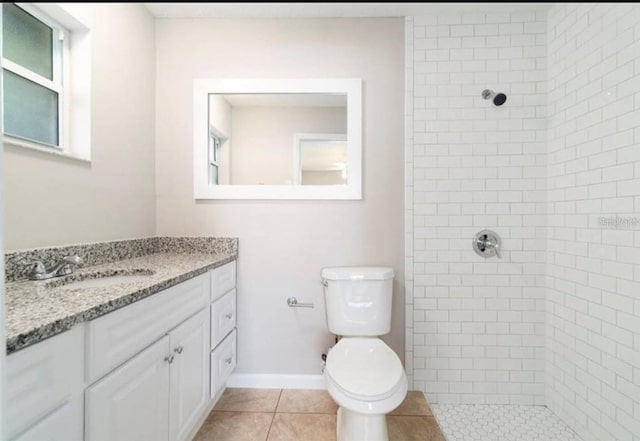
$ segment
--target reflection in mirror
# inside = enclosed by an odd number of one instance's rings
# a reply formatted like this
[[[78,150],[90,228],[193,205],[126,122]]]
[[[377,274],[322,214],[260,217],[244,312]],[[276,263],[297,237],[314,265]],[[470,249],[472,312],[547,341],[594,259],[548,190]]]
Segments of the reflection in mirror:
[[[210,185],[347,185],[347,94],[333,93],[294,93],[216,94],[210,93],[208,113],[209,127],[208,172]]]
[[[307,185],[343,185],[347,183],[347,139],[345,135],[339,134],[294,134],[294,176],[296,184]]]

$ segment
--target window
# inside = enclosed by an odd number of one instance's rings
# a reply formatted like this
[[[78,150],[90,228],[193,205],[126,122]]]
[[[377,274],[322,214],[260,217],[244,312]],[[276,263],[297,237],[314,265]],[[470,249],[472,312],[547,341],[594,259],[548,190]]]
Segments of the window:
[[[218,151],[222,144],[222,140],[210,130],[209,143],[209,169],[210,184],[217,185],[219,182],[219,172],[218,155]]]
[[[3,3],[3,53],[2,64],[4,79],[3,87],[4,107],[4,134],[51,148],[62,149],[65,139],[65,88],[67,84],[65,71],[68,55],[68,31],[56,22],[35,8],[26,5],[11,3]]]

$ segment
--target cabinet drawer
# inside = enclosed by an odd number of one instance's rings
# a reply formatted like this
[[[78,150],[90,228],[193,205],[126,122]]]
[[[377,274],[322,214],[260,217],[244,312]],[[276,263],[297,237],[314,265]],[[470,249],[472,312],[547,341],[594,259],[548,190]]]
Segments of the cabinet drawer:
[[[219,298],[236,286],[236,261],[233,261],[211,271],[211,302]]]
[[[236,332],[235,330],[224,339],[224,340],[211,354],[211,375],[210,388],[211,386],[210,396],[214,397],[221,388],[225,385],[226,381],[236,367]]]
[[[167,289],[159,293],[101,317],[88,323],[87,328],[87,369],[86,376],[88,384],[95,381],[155,341],[171,329],[209,303],[209,274],[204,274]]]
[[[13,441],[83,441],[83,411],[80,400],[76,400],[72,402],[67,402],[59,408],[16,438]]]
[[[236,291],[234,288],[233,290],[215,302],[211,306],[211,349],[215,348],[222,340],[236,325]]]
[[[83,364],[83,326],[76,326],[71,330],[17,352],[7,357],[6,386],[7,408],[6,412],[7,434],[10,439],[48,414],[63,403],[73,399],[75,395],[81,396]]]

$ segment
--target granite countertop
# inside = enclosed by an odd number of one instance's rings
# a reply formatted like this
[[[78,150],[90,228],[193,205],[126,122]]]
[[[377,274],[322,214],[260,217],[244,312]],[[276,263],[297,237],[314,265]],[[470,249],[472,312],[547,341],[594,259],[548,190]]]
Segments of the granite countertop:
[[[232,261],[237,258],[237,253],[156,253],[78,269],[71,275],[43,281],[20,281],[6,284],[6,320],[7,354],[11,353],[70,329],[75,324],[91,320],[120,308]],[[103,287],[75,288],[62,284],[69,279],[77,280],[94,279],[96,274],[117,275],[145,275],[120,284]]]

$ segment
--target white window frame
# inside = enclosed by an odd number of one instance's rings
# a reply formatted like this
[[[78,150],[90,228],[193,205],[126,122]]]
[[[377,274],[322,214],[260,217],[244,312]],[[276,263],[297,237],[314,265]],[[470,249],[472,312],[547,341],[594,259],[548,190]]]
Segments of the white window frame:
[[[58,97],[58,144],[50,144],[12,134],[5,134],[6,141],[17,140],[21,143],[25,142],[48,148],[54,148],[60,151],[66,151],[69,119],[68,98],[70,70],[69,65],[70,43],[70,34],[69,30],[38,9],[26,3],[16,3],[14,4],[53,30],[52,47],[52,60],[53,64],[52,81],[6,58],[2,56],[2,68],[12,73],[57,93]]]
[[[218,151],[221,147],[225,139],[218,135],[212,126],[209,133],[209,152],[208,156],[209,166],[214,166],[216,169],[216,182],[210,184],[214,185],[218,185],[219,180],[220,166],[217,159],[218,155]],[[211,182],[211,173],[209,178]]]
[[[59,147],[9,135],[3,134],[3,143],[6,151],[27,149],[51,156],[87,163],[91,163],[91,90],[92,86],[91,75],[92,43],[91,30],[80,15],[81,11],[74,3],[15,3],[39,19],[45,17],[67,31],[62,47],[63,55],[62,72],[63,82],[63,94],[59,96],[59,106],[62,102],[63,111],[59,112],[59,117],[62,121],[63,126],[59,128]]]

